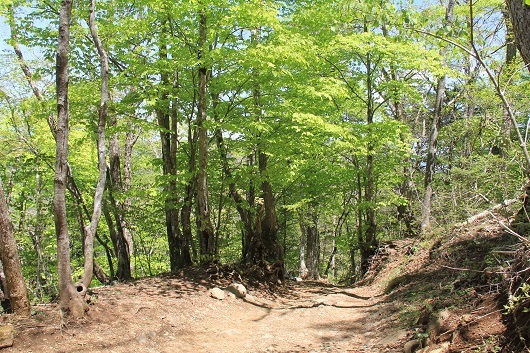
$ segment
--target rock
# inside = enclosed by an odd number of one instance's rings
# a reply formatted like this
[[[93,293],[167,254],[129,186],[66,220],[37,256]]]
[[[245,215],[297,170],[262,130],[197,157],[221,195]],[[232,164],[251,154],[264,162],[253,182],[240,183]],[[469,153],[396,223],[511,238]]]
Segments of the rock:
[[[13,345],[14,337],[14,328],[11,324],[7,324],[7,325],[0,326],[0,348],[10,347]]]
[[[225,294],[223,290],[217,287],[213,287],[215,288],[210,289],[210,296],[216,299],[221,300],[225,299]]]
[[[297,282],[301,282],[304,280],[300,277],[295,277],[295,281]]]
[[[421,342],[418,340],[410,340],[412,341],[408,341],[404,346],[404,352],[407,353],[415,353],[418,348],[422,348],[420,346]]]
[[[245,298],[247,294],[247,291],[244,285],[237,283],[233,283],[227,287],[226,290],[231,293],[232,293],[238,298]]]
[[[445,330],[444,324],[450,317],[450,311],[447,309],[443,309],[436,314],[431,316],[428,324],[427,331],[430,342],[435,341],[438,336]]]
[[[376,344],[384,346],[397,343],[399,341],[404,338],[407,334],[407,330],[402,329],[398,329],[388,333],[384,338],[380,339],[376,342]]]
[[[467,324],[473,321],[474,319],[473,315],[467,314],[466,314],[462,316],[462,320],[463,324]]]

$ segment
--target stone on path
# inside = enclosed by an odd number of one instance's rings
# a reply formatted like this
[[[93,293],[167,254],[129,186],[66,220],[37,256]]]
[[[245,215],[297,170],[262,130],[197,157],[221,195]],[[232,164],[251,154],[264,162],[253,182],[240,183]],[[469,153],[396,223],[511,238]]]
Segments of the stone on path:
[[[14,329],[13,325],[9,324],[2,326],[0,326],[0,348],[10,347],[13,345],[14,337]]]
[[[226,289],[227,291],[232,293],[238,298],[245,298],[247,294],[247,291],[244,285],[237,283],[231,283]]]
[[[213,287],[215,288],[210,289],[210,296],[216,299],[221,300],[225,299],[225,294],[223,290],[217,287]]]

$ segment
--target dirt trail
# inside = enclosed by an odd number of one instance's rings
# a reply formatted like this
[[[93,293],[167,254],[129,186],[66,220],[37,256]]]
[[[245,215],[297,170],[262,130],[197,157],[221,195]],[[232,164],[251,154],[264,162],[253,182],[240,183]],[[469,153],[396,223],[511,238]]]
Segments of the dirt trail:
[[[395,309],[391,303],[386,303],[374,287],[362,287],[356,288],[336,287],[314,282],[292,284],[278,296],[269,298],[262,292],[251,292],[244,300],[229,296],[224,301],[211,298],[208,291],[210,284],[191,281],[181,278],[150,278],[129,283],[95,289],[89,317],[86,321],[70,323],[61,331],[57,309],[43,310],[40,324],[38,315],[32,321],[16,323],[18,333],[13,347],[5,350],[1,353],[31,352],[117,352],[175,353],[202,352],[206,353],[285,352],[381,352],[400,351],[407,332],[399,327],[399,322],[392,322]]]

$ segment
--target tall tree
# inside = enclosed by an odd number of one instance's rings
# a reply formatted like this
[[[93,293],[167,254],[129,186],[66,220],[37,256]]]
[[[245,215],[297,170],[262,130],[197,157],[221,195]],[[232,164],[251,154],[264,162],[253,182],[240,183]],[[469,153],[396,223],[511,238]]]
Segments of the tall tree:
[[[100,104],[98,110],[97,137],[98,172],[98,179],[94,194],[93,206],[93,210],[89,225],[85,228],[85,236],[83,240],[84,266],[84,271],[82,279],[79,283],[83,285],[83,295],[88,288],[92,280],[94,272],[94,240],[98,225],[101,217],[103,196],[105,190],[107,169],[106,158],[107,153],[106,148],[106,128],[108,113],[108,106],[110,97],[109,86],[109,59],[100,39],[95,21],[95,0],[91,0],[89,18],[88,22],[92,38],[100,58],[100,73],[101,77]],[[79,292],[79,285],[77,287]]]
[[[530,69],[530,35],[529,37],[530,29],[530,5],[527,5],[526,2],[518,0],[506,0],[514,34],[515,39],[515,43],[529,71]]]
[[[421,229],[425,231],[430,228],[433,190],[433,183],[435,171],[438,139],[439,130],[443,112],[443,104],[445,95],[446,83],[446,76],[443,75],[437,79],[433,116],[430,129],[430,133],[428,139],[428,147],[426,165],[426,169],[424,181],[424,189],[425,187],[422,209]],[[453,9],[455,5],[455,0],[448,0],[446,7],[446,11],[444,23],[446,26],[450,26],[453,21]],[[442,49],[441,55],[444,57],[447,49]]]
[[[198,221],[200,245],[200,257],[201,263],[209,263],[213,261],[215,253],[214,231],[210,217],[211,212],[210,207],[207,171],[208,163],[208,151],[209,143],[207,123],[208,92],[209,70],[206,57],[207,49],[207,38],[208,28],[206,6],[203,2],[199,1],[198,18],[199,29],[198,38],[198,58],[199,62],[198,73],[198,99],[196,123],[198,130],[198,168],[196,173],[197,183],[197,197]]]
[[[70,25],[72,16],[72,0],[63,0],[60,7],[59,20],[59,33],[56,60],[56,80],[57,104],[56,157],[54,184],[54,217],[57,240],[57,259],[60,300],[60,306],[63,313],[75,317],[83,317],[86,307],[82,295],[84,288],[77,288],[73,285],[70,258],[70,245],[68,231],[68,225],[66,205],[66,189],[68,173],[68,150],[69,116],[68,82],[69,76],[68,70],[69,64]]]
[[[161,82],[164,87],[161,91],[155,111],[160,130],[163,170],[163,174],[167,179],[164,189],[166,234],[168,241],[170,266],[171,272],[175,272],[184,265],[191,265],[191,259],[188,247],[183,246],[183,235],[180,228],[179,219],[179,211],[177,203],[177,159],[178,143],[176,127],[178,126],[175,114],[172,114],[168,89],[171,85],[170,80],[170,73],[166,70],[161,70],[160,74]],[[168,20],[163,19],[161,25],[159,53],[159,59],[165,63],[169,62],[168,51]],[[190,237],[191,235],[191,224],[190,226]]]
[[[0,178],[0,259],[6,279],[5,284],[6,286],[2,289],[4,293],[4,300],[9,300],[9,306],[15,314],[29,316],[31,311],[31,307],[26,285],[22,273],[22,269],[18,253],[9,211],[9,207],[5,198],[2,180]]]

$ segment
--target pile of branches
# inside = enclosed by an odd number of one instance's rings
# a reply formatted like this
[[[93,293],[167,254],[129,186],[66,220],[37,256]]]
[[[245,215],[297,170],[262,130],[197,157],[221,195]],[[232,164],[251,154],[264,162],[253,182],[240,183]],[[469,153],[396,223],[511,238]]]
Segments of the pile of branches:
[[[380,242],[373,256],[369,259],[369,263],[367,271],[362,275],[362,279],[356,282],[353,277],[351,282],[355,282],[359,285],[366,285],[372,283],[388,261],[391,254],[396,251],[396,245],[390,241],[385,242]],[[408,255],[409,253],[409,248],[413,248],[407,246],[406,249]]]

